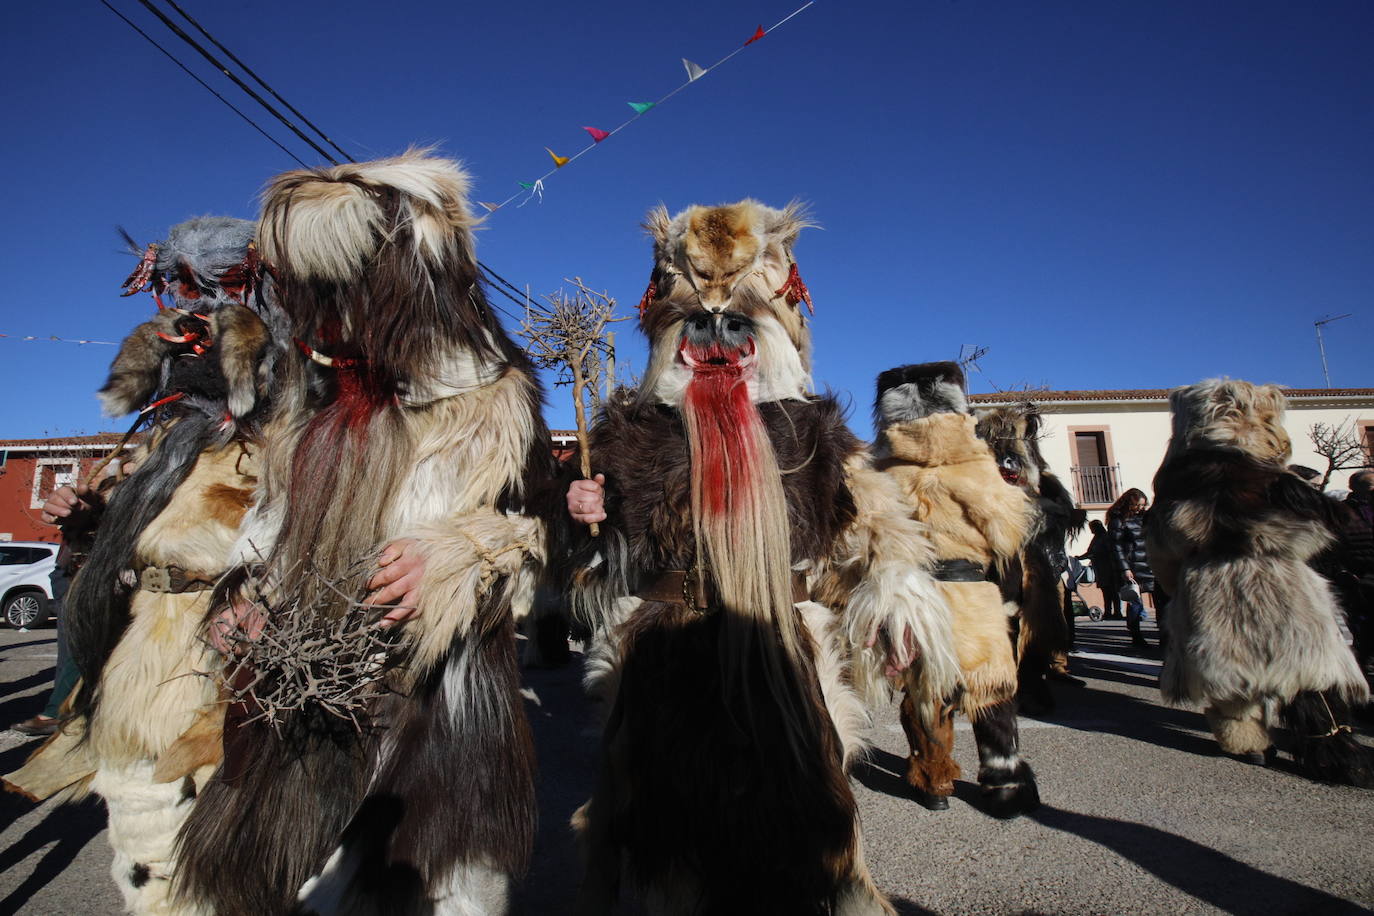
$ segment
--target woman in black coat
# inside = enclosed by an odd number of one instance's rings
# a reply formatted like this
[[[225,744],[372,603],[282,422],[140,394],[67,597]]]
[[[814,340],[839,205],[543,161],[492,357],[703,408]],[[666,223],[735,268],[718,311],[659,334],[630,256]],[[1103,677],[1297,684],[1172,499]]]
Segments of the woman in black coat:
[[[1118,619],[1122,617],[1119,593],[1121,578],[1118,567],[1114,542],[1102,521],[1094,520],[1089,523],[1092,538],[1086,553],[1078,558],[1091,560],[1096,579],[1096,584],[1103,594],[1104,619]]]
[[[1123,493],[1107,511],[1107,528],[1115,553],[1115,565],[1123,584],[1135,584],[1142,595],[1154,591],[1154,576],[1148,561],[1145,537],[1145,513],[1148,506],[1148,497],[1139,488],[1131,488]],[[1126,612],[1128,628],[1134,646],[1143,647],[1147,645],[1141,633],[1140,624],[1144,609],[1142,601],[1131,601]]]

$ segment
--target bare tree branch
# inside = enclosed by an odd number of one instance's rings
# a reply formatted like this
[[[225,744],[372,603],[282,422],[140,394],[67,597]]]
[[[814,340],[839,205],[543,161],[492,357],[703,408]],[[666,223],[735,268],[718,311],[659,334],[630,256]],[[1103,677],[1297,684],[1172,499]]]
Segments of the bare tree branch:
[[[1317,454],[1326,460],[1326,467],[1321,480],[1321,488],[1325,489],[1335,471],[1371,467],[1371,455],[1355,434],[1355,420],[1348,418],[1339,424],[1315,423],[1309,428],[1308,436]]]

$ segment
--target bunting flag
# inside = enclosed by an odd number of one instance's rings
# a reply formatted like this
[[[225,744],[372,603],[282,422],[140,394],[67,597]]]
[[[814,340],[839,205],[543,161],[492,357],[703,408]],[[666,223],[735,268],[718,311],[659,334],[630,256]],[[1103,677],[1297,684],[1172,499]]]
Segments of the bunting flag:
[[[719,67],[749,46],[812,6],[816,0],[806,0],[802,5],[767,29],[760,24],[753,34],[743,45],[737,46],[723,57],[708,66],[703,67],[686,58],[681,59],[688,79],[655,101],[635,101],[626,103],[634,112],[634,116],[608,131],[590,126],[581,127],[591,136],[591,143],[570,156],[559,156],[549,147],[544,148],[553,160],[555,166],[533,182],[518,181],[520,190],[498,203],[479,202],[490,214],[524,195],[524,199],[517,207],[522,207],[536,197],[542,202],[544,187],[543,182],[558,170],[576,160],[651,110],[661,105],[709,72]]]
[[[522,187],[529,189],[529,193],[524,200],[516,208],[522,207],[537,196],[540,203],[542,203],[544,187],[542,178],[532,183],[520,182]]]

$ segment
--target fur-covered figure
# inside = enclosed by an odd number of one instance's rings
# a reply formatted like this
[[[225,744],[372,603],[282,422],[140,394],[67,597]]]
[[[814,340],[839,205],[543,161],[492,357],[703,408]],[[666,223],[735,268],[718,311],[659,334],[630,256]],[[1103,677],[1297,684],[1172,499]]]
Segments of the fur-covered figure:
[[[809,394],[809,336],[801,304],[810,302],[791,251],[806,218],[796,205],[779,210],[748,200],[726,206],[690,208],[672,218],[661,208],[648,215],[656,262],[639,317],[651,344],[650,366],[636,395],[609,402],[592,431],[593,464],[606,483],[575,482],[568,506],[577,521],[603,520],[600,536],[575,543],[576,601],[598,630],[589,681],[609,704],[601,769],[594,795],[575,817],[589,860],[578,912],[609,913],[624,880],[658,913],[887,913],[891,909],[868,875],[845,764],[859,748],[866,713],[851,683],[922,657],[941,696],[958,682],[946,607],[926,572],[932,552],[921,526],[907,518],[892,480],[875,472],[834,399]],[[844,617],[809,597],[826,592],[847,603]]]
[[[131,294],[148,285],[159,295],[170,290],[175,303],[135,329],[123,343],[100,393],[107,415],[122,416],[156,403],[155,424],[135,457],[136,470],[113,489],[86,564],[66,597],[65,622],[82,681],[71,702],[72,718],[9,782],[33,797],[96,791],[107,803],[114,878],[131,913],[199,913],[198,906],[179,906],[170,899],[176,833],[218,760],[223,712],[211,674],[218,662],[201,629],[212,586],[226,569],[240,520],[254,497],[256,436],[269,399],[273,368],[286,342],[270,328],[281,326],[269,282],[258,274],[251,221],[206,216],[173,227],[165,241],[149,247],[129,283]]]
[[[547,484],[554,470],[548,432],[540,416],[542,392],[526,359],[502,330],[480,287],[464,173],[454,162],[412,151],[397,158],[282,174],[265,190],[258,237],[296,344],[284,367],[279,405],[266,431],[258,500],[242,525],[220,617],[242,657],[226,687],[234,693],[222,765],[199,798],[180,838],[179,894],[225,916],[270,913],[489,913],[505,911],[510,883],[526,864],[534,832],[533,748],[518,688],[514,621],[529,605],[543,553],[541,526],[522,511],[531,492]]]
[[[1017,644],[1018,672],[1018,701],[1022,710],[1036,715],[1052,710],[1055,703],[1046,678],[1057,667],[1065,675],[1070,636],[1065,611],[1061,573],[1067,566],[1065,542],[1086,524],[1086,512],[1075,507],[1073,498],[1058,477],[1049,471],[1038,444],[1041,422],[1039,410],[1032,404],[1025,403],[978,412],[977,433],[990,445],[1005,481],[1021,488],[1034,501],[1030,534],[1021,555]],[[1019,591],[1009,582],[1012,593]]]
[[[1374,787],[1374,761],[1369,750],[1354,742],[1348,724],[1349,705],[1369,701],[1369,688],[1338,628],[1339,607],[1328,584],[1307,562],[1330,543],[1325,497],[1287,469],[1291,445],[1282,424],[1286,400],[1278,387],[1230,380],[1210,380],[1172,391],[1173,430],[1166,456],[1154,480],[1155,504],[1149,516],[1147,541],[1151,566],[1172,599],[1165,623],[1169,637],[1161,681],[1163,696],[1172,703],[1201,705],[1222,750],[1261,763],[1272,753],[1266,706],[1277,705],[1294,735],[1294,755],[1300,768],[1315,779]]]
[[[1000,582],[1020,574],[1019,558],[1031,519],[1031,502],[1021,489],[1006,485],[987,443],[978,437],[965,395],[963,372],[955,362],[939,362],[896,367],[878,375],[875,409],[877,467],[898,481],[913,516],[928,526],[937,558],[935,577],[950,609],[963,690],[934,709],[921,706],[923,667],[919,661],[904,674],[906,692],[900,718],[911,747],[906,778],[925,807],[944,809],[960,771],[952,756],[955,709],[971,720],[980,755],[979,781],[994,815],[1013,816],[1032,809],[1039,803],[1033,772],[1019,757],[1015,694],[1017,679],[1010,629],[1017,604],[1005,602]]]

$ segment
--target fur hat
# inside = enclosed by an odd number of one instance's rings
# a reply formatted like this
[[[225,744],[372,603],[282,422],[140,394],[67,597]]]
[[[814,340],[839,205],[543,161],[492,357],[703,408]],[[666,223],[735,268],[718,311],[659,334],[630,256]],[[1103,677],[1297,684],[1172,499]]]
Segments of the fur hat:
[[[902,366],[886,370],[878,376],[874,413],[875,423],[880,428],[923,418],[934,413],[968,413],[964,373],[957,363],[951,360]]]

